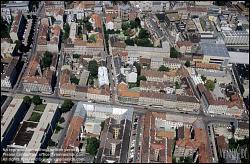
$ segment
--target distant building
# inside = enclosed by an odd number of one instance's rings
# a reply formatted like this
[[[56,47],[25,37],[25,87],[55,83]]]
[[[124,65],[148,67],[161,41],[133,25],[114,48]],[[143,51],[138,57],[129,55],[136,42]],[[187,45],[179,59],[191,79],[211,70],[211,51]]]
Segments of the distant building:
[[[249,137],[249,123],[242,122],[238,122],[238,125],[235,130],[235,134],[234,135],[236,139],[244,139],[245,137]]]
[[[99,67],[98,70],[98,75],[99,87],[103,86],[104,85],[109,85],[109,82],[107,68],[105,67]]]
[[[226,45],[249,45],[249,33],[245,31],[222,31],[222,36]]]
[[[29,1],[10,1],[10,2],[4,5],[4,7],[9,9],[12,10],[10,11],[14,13],[18,12],[22,12],[25,13],[29,12]]]
[[[2,59],[1,61],[1,65],[3,65],[3,68],[1,70],[1,87],[12,88],[16,80],[17,76],[17,71],[16,67],[19,60],[19,57],[13,57],[15,58],[10,57],[12,58]]]

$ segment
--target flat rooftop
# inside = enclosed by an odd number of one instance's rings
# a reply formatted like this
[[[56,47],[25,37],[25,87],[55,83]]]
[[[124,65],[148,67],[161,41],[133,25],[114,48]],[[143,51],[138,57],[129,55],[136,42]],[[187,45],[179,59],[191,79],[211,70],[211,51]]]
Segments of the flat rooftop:
[[[202,43],[204,42],[200,43],[201,49],[204,55],[204,56],[208,56],[223,57],[229,58],[230,57],[227,49],[225,45],[224,44],[208,43]]]

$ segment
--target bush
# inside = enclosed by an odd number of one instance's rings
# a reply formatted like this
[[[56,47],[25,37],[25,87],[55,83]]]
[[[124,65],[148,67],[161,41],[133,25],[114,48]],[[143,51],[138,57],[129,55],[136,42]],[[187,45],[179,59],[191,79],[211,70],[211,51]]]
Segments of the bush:
[[[180,85],[176,80],[175,85],[176,89],[180,89],[182,87]]]
[[[60,124],[64,122],[65,122],[64,116],[63,118],[62,116],[59,120],[59,122]]]
[[[98,65],[96,60],[91,60],[89,63],[88,67],[88,71],[90,71],[90,76],[95,77],[93,78],[97,78],[98,72]]]
[[[66,101],[65,99],[60,109],[61,113],[65,113],[69,111],[70,111],[70,110],[74,104],[71,100],[66,99]]]
[[[52,62],[52,57],[53,57],[52,53],[51,53],[47,51],[43,54],[42,63],[43,67],[47,68],[48,66],[49,68]]]
[[[188,59],[185,63],[186,68],[187,67],[190,67],[191,64],[189,60]]]
[[[32,100],[29,96],[25,96],[24,98],[23,96],[23,100],[25,104],[30,105],[32,101]]]
[[[42,104],[42,98],[41,100],[40,96],[36,95],[32,98],[32,102],[36,105],[38,105]]]
[[[92,138],[87,138],[86,152],[90,154],[95,156],[99,147],[100,143],[100,141],[94,137],[90,137]]]
[[[175,51],[177,50],[173,47],[171,47],[170,52],[170,58],[176,58],[180,55],[178,51]]]
[[[204,83],[206,81],[206,77],[202,75],[201,74],[201,78]]]
[[[125,40],[126,45],[133,46],[134,46],[134,40],[129,38]]]
[[[122,23],[121,27],[123,31],[126,31],[129,27],[130,29],[130,24],[127,22],[123,22],[125,23]]]
[[[161,65],[158,70],[159,71],[164,71],[168,72],[170,69],[169,68],[164,66],[165,65]]]
[[[70,78],[71,83],[73,83],[77,85],[78,85],[80,80],[74,75]]]
[[[206,89],[207,89],[211,91],[213,91],[215,87],[215,85],[214,81],[210,80],[207,80],[205,84]]]
[[[80,55],[79,54],[73,54],[73,58],[78,58],[76,59],[80,58]]]

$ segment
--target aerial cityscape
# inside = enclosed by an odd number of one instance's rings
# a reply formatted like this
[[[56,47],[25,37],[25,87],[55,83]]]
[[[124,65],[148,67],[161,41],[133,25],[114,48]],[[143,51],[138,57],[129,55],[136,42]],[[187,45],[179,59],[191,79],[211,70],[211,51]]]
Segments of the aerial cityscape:
[[[1,1],[1,162],[30,163],[196,163],[249,163],[249,1],[244,1]]]

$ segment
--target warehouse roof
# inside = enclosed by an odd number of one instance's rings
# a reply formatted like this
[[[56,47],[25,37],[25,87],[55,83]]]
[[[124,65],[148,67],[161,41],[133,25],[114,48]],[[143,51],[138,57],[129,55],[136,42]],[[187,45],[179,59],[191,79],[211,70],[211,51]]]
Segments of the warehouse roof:
[[[225,45],[224,44],[208,43],[200,43],[201,48],[204,55],[209,56],[227,57],[229,58],[229,54],[227,49]]]

